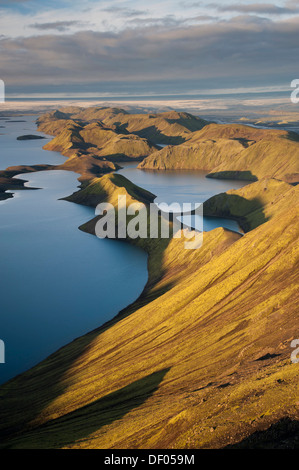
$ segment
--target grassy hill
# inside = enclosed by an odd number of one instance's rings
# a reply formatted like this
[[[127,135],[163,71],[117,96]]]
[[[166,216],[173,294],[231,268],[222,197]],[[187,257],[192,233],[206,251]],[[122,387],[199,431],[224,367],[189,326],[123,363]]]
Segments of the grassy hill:
[[[78,112],[79,108],[73,108],[68,109],[58,110],[42,115],[37,121],[38,129],[55,137],[42,148],[47,150],[60,152],[69,159],[57,168],[67,170],[75,171],[81,174],[80,180],[88,180],[119,168],[119,166],[113,162],[141,160],[158,149],[146,139],[133,134],[122,133],[113,125],[109,127],[99,120],[84,121],[81,119],[72,119],[72,112]]]
[[[56,132],[54,139],[45,145],[43,149],[61,152],[64,156],[73,156],[73,149],[90,156],[103,157],[108,160],[114,160],[119,161],[121,160],[128,161],[136,159],[141,159],[153,152],[157,148],[145,140],[135,135],[127,135],[119,134],[112,130],[104,127],[99,123],[94,123],[84,126],[82,126],[72,121],[67,121],[64,126],[64,121],[62,121],[62,125],[59,132],[55,130],[60,125],[55,120],[53,129],[51,127],[47,131],[52,133]]]
[[[111,174],[98,178],[93,178],[85,188],[76,192],[70,196],[65,198],[64,199],[75,203],[95,207],[102,202],[108,202],[112,204],[116,207],[118,202],[118,196],[126,195],[127,201],[127,205],[131,204],[136,201],[146,204],[153,202],[156,196],[142,188],[138,187],[123,176],[119,174]]]
[[[95,123],[101,123],[108,128],[112,129],[122,134],[134,134],[140,137],[156,144],[178,144],[183,142],[189,137],[192,132],[202,129],[208,122],[190,114],[182,112],[171,111],[163,113],[151,114],[131,114],[122,109],[105,107],[77,108],[72,107],[70,108],[64,108],[61,110],[46,114],[38,120],[39,126],[39,130],[49,133],[56,132],[57,126],[54,122],[58,119],[71,120],[84,124]],[[49,125],[52,120],[53,124]]]
[[[69,159],[58,168],[75,171],[81,173],[81,180],[87,180],[104,174],[117,168],[114,162],[131,161],[140,161],[149,155],[158,150],[157,143],[182,143],[195,131],[202,128],[207,122],[189,114],[185,113],[170,112],[158,114],[129,114],[125,110],[116,108],[89,108],[67,107],[44,114],[37,120],[38,130],[54,136],[52,140],[45,145],[43,149],[60,152]]]
[[[175,147],[169,146],[158,152],[153,153],[139,164],[140,169],[160,169],[164,170],[171,169],[197,169],[211,172],[210,176],[221,178],[236,178],[250,180],[256,180],[264,177],[271,178],[278,178],[288,182],[299,182],[299,135],[294,133],[280,130],[257,129],[248,126],[232,124],[225,125],[211,124],[192,134],[187,142]]]
[[[203,246],[197,250],[184,250],[183,239],[134,241],[149,253],[149,281],[141,297],[112,320],[96,330],[72,342],[29,371],[0,387],[1,420],[0,424],[1,448],[18,448],[218,448],[239,443],[255,447],[295,447],[298,443],[298,366],[290,361],[290,342],[298,336],[298,310],[299,226],[298,191],[284,183],[271,180],[250,185],[232,194],[243,200],[246,213],[236,214],[243,216],[258,210],[264,211],[265,218],[255,223],[256,227],[243,236],[221,228],[205,233]],[[110,175],[93,181],[89,187],[74,196],[77,202],[94,205],[106,194],[108,200],[115,201],[114,191],[122,190],[135,199],[140,191],[125,179],[112,180]],[[83,227],[93,234],[95,221]],[[218,205],[210,202],[210,211]],[[234,204],[229,209],[234,213]]]
[[[265,178],[261,180],[238,190],[233,190],[214,196],[204,203],[204,214],[208,216],[216,216],[232,218],[238,221],[245,232],[252,230],[268,220],[275,215],[283,214],[291,208],[296,207],[298,200],[299,186],[294,186],[279,180]]]

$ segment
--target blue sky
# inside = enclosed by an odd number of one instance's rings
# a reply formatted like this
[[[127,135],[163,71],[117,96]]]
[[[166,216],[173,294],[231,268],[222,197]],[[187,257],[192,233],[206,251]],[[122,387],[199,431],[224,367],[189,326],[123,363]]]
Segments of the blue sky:
[[[12,93],[117,93],[188,93],[218,89],[286,89],[291,81],[299,76],[298,64],[299,48],[299,0],[278,1],[270,2],[224,0],[220,2],[188,0],[153,0],[149,2],[116,0],[104,1],[88,0],[82,1],[72,0],[0,0],[0,78],[6,82],[7,90]]]

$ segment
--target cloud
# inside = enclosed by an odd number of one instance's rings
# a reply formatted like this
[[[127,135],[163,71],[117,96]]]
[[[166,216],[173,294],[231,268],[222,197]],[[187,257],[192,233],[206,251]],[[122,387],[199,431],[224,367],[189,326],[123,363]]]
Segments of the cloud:
[[[192,2],[182,1],[181,4],[182,7],[185,8],[198,8],[203,6],[203,3],[201,2]]]
[[[102,9],[102,11],[108,13],[112,13],[116,15],[129,18],[133,17],[146,15],[149,11],[145,11],[134,9],[123,7],[112,6],[104,9]]]
[[[201,15],[192,17],[184,18],[178,18],[173,15],[168,15],[158,18],[159,17],[139,18],[134,18],[126,22],[128,26],[142,27],[166,27],[171,28],[176,27],[180,27],[187,23],[200,23],[208,21],[215,20],[215,17],[207,15]]]
[[[174,29],[171,24],[158,26],[143,26],[127,29],[116,33],[108,32],[83,31],[72,34],[59,35],[49,34],[36,37],[10,39],[6,38],[1,40],[0,69],[2,78],[9,86],[36,86],[77,84],[81,86],[92,83],[144,83],[164,82],[166,86],[174,81],[179,81],[187,86],[188,82],[200,83],[204,80],[217,83],[219,88],[226,83],[231,84],[236,83],[240,86],[256,83],[267,86],[282,82],[289,84],[292,79],[297,77],[297,58],[299,54],[298,32],[299,26],[299,19],[275,21],[268,21],[249,15],[242,15],[231,20],[191,25],[182,24]]]
[[[225,5],[221,5],[214,3],[209,4],[209,6],[217,9],[222,12],[230,12],[249,13],[271,15],[276,15],[291,14],[299,12],[298,2],[289,2],[289,6],[281,7],[274,4],[266,3],[237,4]]]
[[[69,29],[74,26],[79,27],[85,27],[86,29],[86,22],[74,21],[56,21],[58,22],[42,23],[37,23],[29,25],[32,28],[43,31],[48,30],[55,30],[61,32],[65,31]]]
[[[177,18],[173,15],[170,14],[163,17],[158,17],[138,18],[134,18],[130,20],[127,21],[127,24],[139,27],[143,26],[152,27],[156,26],[171,27],[176,27],[183,23],[182,22],[183,20]]]
[[[0,5],[4,4],[9,5],[11,3],[27,3],[29,1],[33,1],[31,0],[0,0]]]

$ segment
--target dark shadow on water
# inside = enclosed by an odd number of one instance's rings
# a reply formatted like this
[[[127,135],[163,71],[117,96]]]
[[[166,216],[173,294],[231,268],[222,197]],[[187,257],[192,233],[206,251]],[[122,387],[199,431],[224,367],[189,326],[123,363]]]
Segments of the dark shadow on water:
[[[23,448],[60,448],[69,444],[82,440],[88,440],[88,436],[98,431],[104,426],[109,425],[123,417],[134,409],[142,405],[158,388],[169,369],[169,367],[146,376],[85,406],[47,423],[35,429],[24,434],[20,440],[17,437],[10,442],[8,446],[3,443],[3,448],[12,447],[18,447],[18,441]]]

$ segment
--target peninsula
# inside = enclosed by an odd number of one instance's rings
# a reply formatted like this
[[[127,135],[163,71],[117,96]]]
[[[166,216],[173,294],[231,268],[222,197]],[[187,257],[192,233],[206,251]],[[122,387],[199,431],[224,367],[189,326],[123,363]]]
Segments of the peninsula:
[[[145,239],[127,240],[147,251],[149,279],[141,296],[109,322],[70,343],[30,370],[0,387],[1,419],[0,426],[1,448],[153,448],[290,448],[298,446],[299,415],[298,406],[298,369],[291,359],[291,342],[298,336],[299,196],[297,182],[299,141],[295,135],[281,130],[258,130],[245,126],[205,124],[202,130],[186,128],[180,136],[169,135],[188,122],[204,124],[201,120],[176,113],[179,123],[170,122],[165,139],[179,137],[185,141],[158,151],[145,136],[118,133],[120,127],[139,132],[145,121],[174,120],[169,117],[140,117],[140,121],[116,110],[60,110],[39,121],[39,126],[56,136],[49,145],[69,155],[65,170],[71,162],[83,178],[81,189],[66,199],[72,202],[94,207],[103,200],[115,205],[119,194],[126,195],[129,201],[143,202],[147,206],[156,197],[118,174],[94,174],[90,167],[90,161],[96,157],[87,145],[96,148],[99,165],[96,172],[103,173],[103,162],[113,165],[110,150],[104,158],[104,148],[117,145],[124,135],[139,148],[136,154],[124,150],[127,159],[140,159],[145,144],[150,155],[139,165],[144,168],[206,168],[220,176],[222,172],[248,172],[257,180],[240,189],[215,196],[203,204],[206,215],[232,217],[239,221],[245,231],[244,235],[220,228],[204,234],[204,244],[199,250],[183,250],[183,239]],[[96,217],[79,228],[91,234],[95,233]],[[70,118],[85,119],[86,123],[69,122]],[[118,129],[107,129],[106,125],[115,125],[119,122]],[[104,146],[102,134],[110,135]]]

